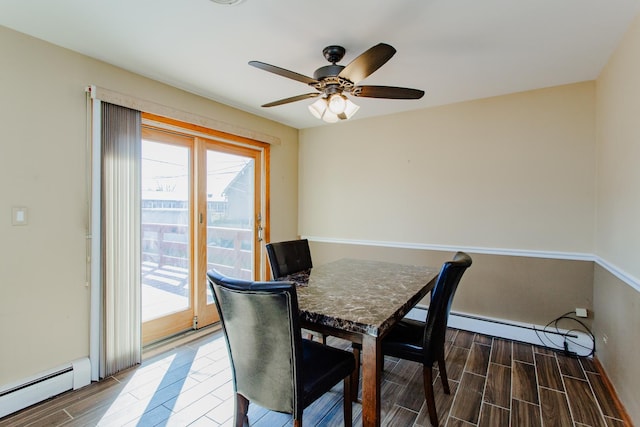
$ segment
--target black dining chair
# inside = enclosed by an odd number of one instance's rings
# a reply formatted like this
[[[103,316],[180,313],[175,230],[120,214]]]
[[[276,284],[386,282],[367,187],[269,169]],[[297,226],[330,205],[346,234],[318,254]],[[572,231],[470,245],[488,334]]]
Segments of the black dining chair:
[[[343,405],[345,426],[352,426],[351,377],[355,367],[355,361],[352,353],[302,338],[299,320],[299,311],[295,282],[253,282],[227,277],[215,270],[209,270],[207,276],[221,320],[231,364],[235,397],[235,427],[241,427],[245,424],[250,401],[272,411],[292,414],[294,426],[301,427],[303,410],[341,381],[345,381]]]
[[[313,267],[309,244],[307,239],[294,240],[278,242],[273,242],[266,245],[267,252],[272,272],[273,278],[278,279],[297,274],[308,274]]]
[[[310,272],[313,267],[309,245],[307,239],[294,240],[278,242],[272,242],[265,245],[271,268],[273,280],[290,280],[302,284],[308,280]],[[309,332],[308,337],[310,340],[313,335],[318,336],[325,345],[326,343],[326,337],[322,334],[315,332]]]
[[[305,275],[309,275],[313,267],[310,249],[308,239],[299,239],[295,240],[267,243],[266,248],[274,280],[285,280],[304,281]],[[352,347],[356,362],[356,374],[353,378],[352,391],[353,395],[352,400],[357,402],[360,365],[361,344],[357,343],[352,343]],[[310,335],[317,335],[326,345],[326,335],[314,332]]]
[[[466,270],[472,263],[471,257],[463,252],[457,252],[451,261],[447,261],[443,265],[431,294],[430,304],[425,322],[408,319],[404,319],[397,323],[382,340],[382,348],[383,354],[417,362],[423,365],[424,392],[430,419],[432,426],[438,426],[438,419],[435,404],[432,366],[437,360],[444,391],[450,395],[450,391],[446,369],[444,347],[448,319],[454,295],[460,280]]]

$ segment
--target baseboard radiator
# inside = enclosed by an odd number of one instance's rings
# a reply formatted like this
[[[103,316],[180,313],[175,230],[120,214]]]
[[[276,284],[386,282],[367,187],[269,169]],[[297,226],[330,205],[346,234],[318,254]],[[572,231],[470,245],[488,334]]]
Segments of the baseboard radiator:
[[[91,383],[91,366],[88,358],[83,358],[73,361],[68,365],[60,367],[14,384],[6,386],[0,386],[0,418],[57,395],[69,390],[81,388]]]
[[[448,323],[449,327],[511,340],[523,342],[547,347],[557,350],[565,351],[565,340],[567,344],[567,350],[578,356],[590,355],[593,344],[592,338],[588,333],[574,330],[569,331],[561,329],[559,330],[547,328],[543,326],[479,316],[451,311]],[[407,314],[407,318],[424,321],[428,310],[426,306],[418,305]]]

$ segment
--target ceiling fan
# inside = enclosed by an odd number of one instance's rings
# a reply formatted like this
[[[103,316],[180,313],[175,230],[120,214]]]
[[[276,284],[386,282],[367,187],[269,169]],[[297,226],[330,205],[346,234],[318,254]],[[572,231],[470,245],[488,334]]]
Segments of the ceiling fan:
[[[345,66],[336,64],[343,58],[346,51],[344,47],[335,45],[325,47],[322,54],[331,64],[317,69],[313,74],[313,78],[269,64],[258,61],[250,61],[248,65],[288,78],[307,84],[317,91],[278,100],[262,105],[262,107],[271,107],[312,98],[322,97],[308,107],[313,115],[328,122],[334,122],[347,119],[354,115],[359,107],[346,97],[345,93],[357,97],[396,99],[419,99],[424,95],[424,91],[416,89],[388,86],[356,85],[362,80],[369,76],[383,65],[396,53],[396,49],[386,43],[379,43],[366,51]]]

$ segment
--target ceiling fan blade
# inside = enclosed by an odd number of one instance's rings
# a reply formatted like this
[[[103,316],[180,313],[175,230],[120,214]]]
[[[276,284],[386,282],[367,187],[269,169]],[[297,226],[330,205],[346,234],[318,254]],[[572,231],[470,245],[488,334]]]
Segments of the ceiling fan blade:
[[[382,98],[395,99],[420,99],[424,95],[424,91],[416,89],[386,86],[357,86],[352,90],[351,95],[358,97]]]
[[[289,103],[316,97],[322,94],[320,93],[308,93],[306,94],[300,95],[279,100],[275,101],[262,105],[262,107],[269,107],[281,105]]]
[[[396,49],[387,44],[381,43],[366,51],[352,61],[340,72],[339,76],[347,79],[355,84],[367,77],[378,69],[383,65],[396,53]]]
[[[298,81],[307,84],[315,84],[319,82],[312,78],[289,70],[265,63],[257,61],[250,61],[249,64],[255,67],[278,75]]]

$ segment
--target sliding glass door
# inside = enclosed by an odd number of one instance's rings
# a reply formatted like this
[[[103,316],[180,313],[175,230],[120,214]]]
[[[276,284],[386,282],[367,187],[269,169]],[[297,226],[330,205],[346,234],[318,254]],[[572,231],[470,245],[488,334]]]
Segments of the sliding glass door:
[[[263,151],[193,135],[179,133],[152,126],[143,126],[142,157],[142,313],[143,344],[148,344],[190,329],[196,329],[213,323],[219,320],[206,279],[206,271],[212,268],[233,277],[252,280],[261,277],[261,218],[263,186],[262,179]]]

